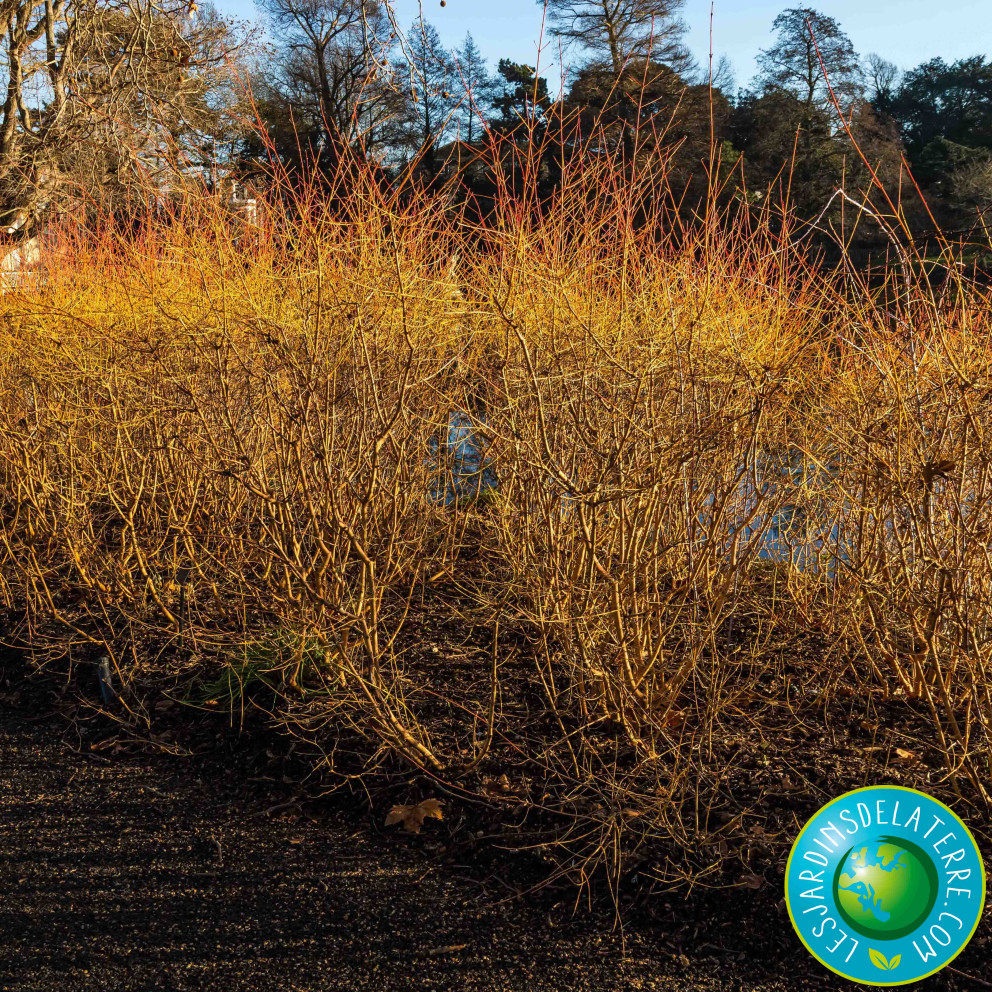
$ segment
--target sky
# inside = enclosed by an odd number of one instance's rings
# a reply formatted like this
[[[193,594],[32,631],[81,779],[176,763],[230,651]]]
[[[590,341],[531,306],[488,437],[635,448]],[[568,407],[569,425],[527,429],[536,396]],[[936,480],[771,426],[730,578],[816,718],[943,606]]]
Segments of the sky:
[[[819,11],[835,18],[851,39],[858,54],[877,52],[905,70],[938,55],[949,61],[980,53],[992,58],[992,12],[990,0],[804,0]],[[448,0],[442,9],[439,0],[393,0],[398,14],[405,27],[418,15],[421,1],[426,19],[435,25],[447,46],[459,45],[468,31],[493,65],[502,57],[534,65],[543,12],[536,0]],[[784,7],[799,6],[803,0],[714,0],[713,43],[715,60],[725,53],[731,61],[738,86],[747,86],[755,73],[755,55],[771,41],[771,24]],[[710,26],[710,0],[686,0],[681,14],[688,27],[687,42],[701,67],[708,62]],[[554,91],[561,72],[557,65],[557,44],[547,36],[548,49],[540,61]],[[252,0],[214,0],[223,12],[247,18],[256,17]],[[566,54],[566,64],[578,56]]]

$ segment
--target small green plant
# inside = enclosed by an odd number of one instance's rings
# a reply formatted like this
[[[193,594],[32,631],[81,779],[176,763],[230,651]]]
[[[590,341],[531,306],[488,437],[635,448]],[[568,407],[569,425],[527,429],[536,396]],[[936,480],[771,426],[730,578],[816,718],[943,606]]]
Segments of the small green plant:
[[[268,706],[275,706],[280,695],[289,688],[301,691],[308,687],[315,691],[324,691],[329,683],[317,677],[319,669],[326,665],[329,650],[316,638],[280,628],[261,638],[243,645],[238,654],[227,656],[214,680],[199,680],[187,695],[187,701],[199,706],[219,704],[222,700],[233,710],[241,706],[247,698],[264,697]]]

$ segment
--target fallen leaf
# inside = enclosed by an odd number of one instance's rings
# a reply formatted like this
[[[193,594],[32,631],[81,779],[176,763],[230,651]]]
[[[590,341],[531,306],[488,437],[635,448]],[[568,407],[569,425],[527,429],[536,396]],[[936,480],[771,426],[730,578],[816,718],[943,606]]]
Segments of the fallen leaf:
[[[741,879],[741,884],[748,889],[757,890],[762,888],[765,884],[765,880],[763,876],[751,874],[744,874]]]
[[[443,819],[442,807],[443,803],[435,799],[427,799],[416,805],[395,805],[390,811],[385,820],[385,826],[390,826],[401,823],[406,831],[414,833],[419,833],[426,819],[430,818]]]
[[[901,748],[896,747],[893,752],[894,760],[900,763],[909,765],[914,764],[919,760],[917,753]]]

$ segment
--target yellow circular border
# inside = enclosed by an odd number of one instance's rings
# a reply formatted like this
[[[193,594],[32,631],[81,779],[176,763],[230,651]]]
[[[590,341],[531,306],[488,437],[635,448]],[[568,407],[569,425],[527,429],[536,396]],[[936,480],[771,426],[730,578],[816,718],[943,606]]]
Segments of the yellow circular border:
[[[954,961],[967,947],[983,917],[987,892],[987,875],[981,850],[970,830],[956,813],[939,800],[919,790],[897,785],[874,785],[852,790],[837,797],[818,809],[803,827],[793,844],[786,866],[785,875],[785,901],[789,917],[795,932],[804,946],[814,959],[830,971],[849,981],[881,987],[892,987],[910,984],[932,976]],[[973,844],[977,853],[982,875],[981,901],[973,928],[958,950],[940,966],[927,973],[907,980],[895,982],[866,982],[862,979],[855,979],[833,967],[819,957],[806,942],[794,918],[789,898],[788,880],[793,857],[803,835],[817,817],[832,806],[851,796],[883,788],[916,794],[943,808],[957,821]]]

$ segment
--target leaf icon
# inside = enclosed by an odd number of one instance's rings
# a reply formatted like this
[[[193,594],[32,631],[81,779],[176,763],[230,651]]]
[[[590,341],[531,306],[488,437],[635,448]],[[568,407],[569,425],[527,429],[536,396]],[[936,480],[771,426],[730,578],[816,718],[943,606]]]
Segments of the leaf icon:
[[[873,964],[878,968],[884,970],[889,970],[890,968],[889,962],[883,954],[877,950],[869,948],[869,956]]]
[[[895,955],[889,962],[889,970],[895,970],[899,965],[901,961],[901,955]]]

